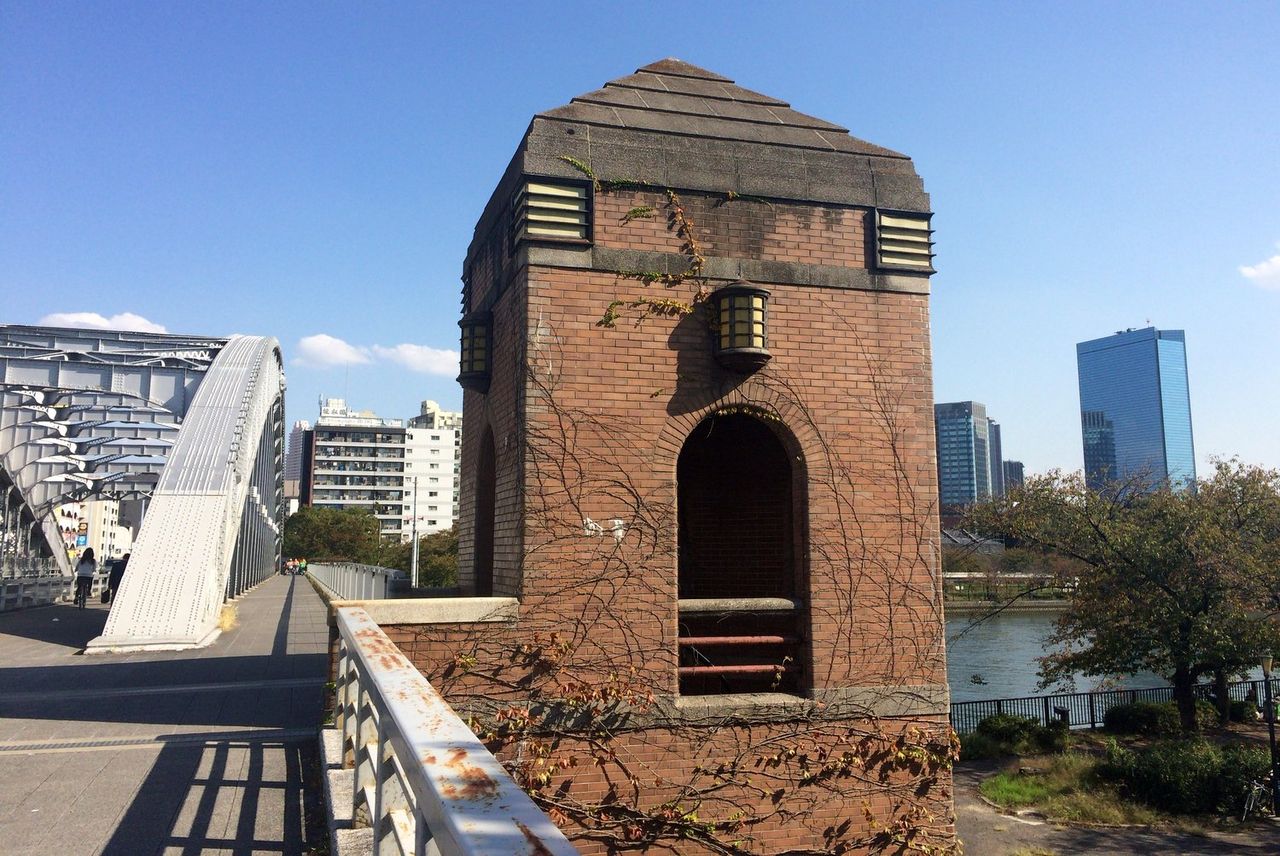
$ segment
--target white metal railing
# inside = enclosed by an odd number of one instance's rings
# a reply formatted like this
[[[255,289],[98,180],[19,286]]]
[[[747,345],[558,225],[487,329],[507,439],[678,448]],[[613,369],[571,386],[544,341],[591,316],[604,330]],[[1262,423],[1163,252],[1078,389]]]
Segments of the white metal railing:
[[[52,558],[40,558],[21,556],[7,556],[0,559],[0,579],[8,579],[26,577],[41,577],[56,576],[62,573],[56,559]]]
[[[56,572],[43,575],[29,575],[0,579],[0,611],[7,611],[62,602],[68,602],[73,599],[76,579],[74,575],[63,575]],[[108,586],[109,573],[104,570],[95,574],[89,596],[89,603],[98,602],[102,591]]]
[[[340,600],[373,600],[390,598],[392,594],[392,583],[402,572],[384,567],[354,563],[308,563],[307,573],[327,588]]]
[[[364,819],[373,830],[373,853],[454,856],[511,856],[522,854],[568,856],[579,852],[520,788],[448,704],[361,607],[340,607],[335,611],[339,635],[339,660],[336,687],[336,724],[342,736],[343,760],[354,776],[353,818]]]

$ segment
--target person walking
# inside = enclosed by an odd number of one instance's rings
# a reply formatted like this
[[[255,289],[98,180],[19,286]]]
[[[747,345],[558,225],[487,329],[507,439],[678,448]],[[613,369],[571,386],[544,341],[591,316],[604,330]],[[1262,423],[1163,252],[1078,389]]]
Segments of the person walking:
[[[117,591],[128,564],[131,554],[126,554],[123,558],[114,563],[110,572],[108,582],[111,602],[114,602]]]
[[[81,609],[85,608],[92,585],[93,579],[97,569],[94,551],[91,547],[85,549],[78,562],[75,569],[76,583],[74,603]]]

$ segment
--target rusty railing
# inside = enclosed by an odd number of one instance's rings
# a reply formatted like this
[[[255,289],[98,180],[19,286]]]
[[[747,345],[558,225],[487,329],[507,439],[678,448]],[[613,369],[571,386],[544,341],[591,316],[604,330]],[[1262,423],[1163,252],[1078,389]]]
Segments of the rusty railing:
[[[454,856],[505,856],[517,854],[568,856],[578,852],[514,781],[462,720],[361,607],[341,607],[335,612],[339,634],[339,662],[336,685],[336,724],[342,738],[344,764],[353,772],[354,821],[373,827],[373,853]]]

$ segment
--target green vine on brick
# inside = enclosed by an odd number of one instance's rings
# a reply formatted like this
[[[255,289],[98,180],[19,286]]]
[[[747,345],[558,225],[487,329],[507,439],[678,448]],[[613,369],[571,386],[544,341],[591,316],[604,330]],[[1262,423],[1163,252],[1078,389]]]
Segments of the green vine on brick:
[[[643,310],[636,320],[637,325],[651,315],[675,318],[682,317],[695,311],[692,303],[665,298],[639,298],[631,301],[617,300],[611,301],[597,325],[603,327],[615,327],[622,308]]]
[[[597,192],[613,192],[623,190],[661,190],[665,193],[668,227],[681,241],[680,250],[688,260],[685,270],[675,273],[656,271],[615,270],[615,274],[621,279],[634,280],[646,285],[658,283],[668,288],[690,281],[697,281],[697,287],[689,302],[666,299],[639,298],[632,300],[613,300],[607,308],[596,326],[613,328],[620,315],[620,308],[643,309],[637,323],[652,315],[664,317],[680,317],[693,312],[695,307],[705,296],[701,274],[706,261],[696,232],[694,221],[688,217],[680,197],[673,188],[660,188],[647,181],[632,179],[610,180],[599,177],[588,163],[568,155],[560,155],[560,159],[591,180]],[[637,206],[628,210],[621,220],[624,225],[638,219],[651,219],[658,213],[652,206]],[[743,198],[731,191],[729,199]]]
[[[655,208],[648,206],[634,207],[627,211],[621,219],[621,223],[625,225],[633,220],[640,219],[652,219],[655,215]]]

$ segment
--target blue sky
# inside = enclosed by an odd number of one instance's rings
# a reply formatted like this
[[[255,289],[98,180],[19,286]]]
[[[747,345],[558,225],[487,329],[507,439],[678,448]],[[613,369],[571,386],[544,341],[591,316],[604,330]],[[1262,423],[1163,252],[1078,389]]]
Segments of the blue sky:
[[[1005,453],[1037,471],[1081,466],[1074,343],[1145,324],[1186,330],[1197,459],[1235,454],[1250,462],[1280,467],[1280,9],[1274,3],[938,4],[804,3],[588,4],[68,3],[7,1],[0,13],[0,322],[33,323],[56,313],[137,316],[172,332],[268,334],[280,339],[288,362],[290,419],[314,418],[319,395],[339,396],[388,416],[412,416],[421,398],[460,407],[455,360],[460,269],[473,224],[533,114],[668,55],[701,65],[913,157],[933,200],[938,255],[932,307],[936,397],[981,400],[1002,424]]]

